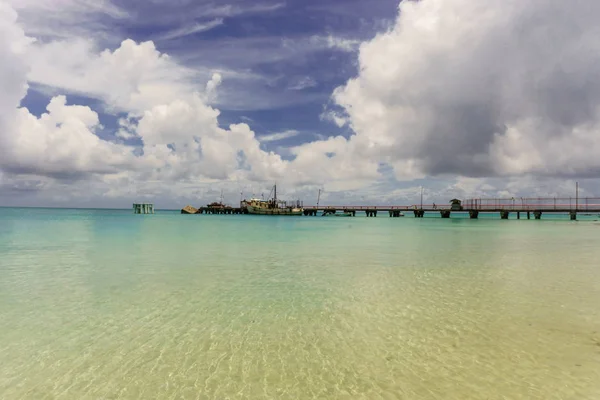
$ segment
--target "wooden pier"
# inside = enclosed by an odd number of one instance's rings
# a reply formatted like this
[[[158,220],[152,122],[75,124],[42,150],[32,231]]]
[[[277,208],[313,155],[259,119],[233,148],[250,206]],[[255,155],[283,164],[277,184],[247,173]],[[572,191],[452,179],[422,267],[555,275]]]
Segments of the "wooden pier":
[[[247,213],[246,210],[240,207],[230,207],[216,208],[206,207],[202,207],[198,209],[197,214],[207,214],[228,215],[232,215],[243,214]]]
[[[388,213],[390,217],[399,217],[404,216],[404,211],[412,210],[411,206],[320,206],[305,206],[303,214],[307,216],[330,215],[334,215],[339,212],[352,214],[354,217],[359,212],[364,212],[367,217],[377,217],[378,213]]]
[[[581,198],[577,197],[559,198],[547,198],[539,197],[537,198],[487,198],[469,199],[463,202],[461,206],[465,211],[469,212],[470,218],[476,219],[480,213],[499,213],[501,218],[507,220],[511,214],[516,214],[518,220],[522,216],[531,219],[532,214],[535,219],[541,219],[543,214],[568,214],[571,220],[576,220],[578,214],[585,214],[600,215],[600,198],[596,197],[589,197]]]
[[[498,214],[502,220],[507,220],[516,215],[516,219],[541,219],[543,214],[568,214],[571,220],[576,220],[578,214],[584,214],[597,215],[600,219],[600,197],[590,197],[586,198],[531,198],[487,199],[481,198],[462,201],[457,199],[450,200],[449,204],[371,206],[342,205],[336,206],[304,206],[303,216],[325,216],[340,213],[350,214],[355,217],[357,213],[363,213],[368,217],[375,217],[382,214],[394,218],[412,214],[416,218],[423,218],[427,215],[437,215],[441,218],[448,219],[454,214],[459,213],[463,215],[467,214],[470,219],[478,219],[481,214]],[[185,214],[248,214],[244,207],[201,207],[197,209],[187,205],[181,212]]]
[[[246,214],[248,211],[241,207],[231,207],[227,206],[219,207],[209,206],[197,208],[188,205],[181,209],[181,214],[204,214],[223,215],[227,215]]]

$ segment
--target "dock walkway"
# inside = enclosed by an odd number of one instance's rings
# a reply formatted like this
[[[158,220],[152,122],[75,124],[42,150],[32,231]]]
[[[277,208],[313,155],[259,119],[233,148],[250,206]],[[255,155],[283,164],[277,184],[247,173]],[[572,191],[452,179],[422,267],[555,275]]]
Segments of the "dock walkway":
[[[526,218],[530,220],[532,216],[536,219],[540,219],[544,213],[561,214],[569,214],[572,220],[577,220],[577,213],[594,214],[600,215],[600,197],[572,198],[539,198],[511,198],[507,199],[485,198],[470,199],[463,201],[455,199],[450,204],[438,205],[434,204],[428,205],[386,205],[382,206],[354,205],[320,206],[305,206],[303,214],[307,216],[314,216],[326,214],[349,213],[355,216],[358,212],[363,212],[369,217],[375,217],[380,213],[386,213],[391,217],[400,217],[412,212],[415,218],[423,218],[426,213],[439,213],[441,218],[450,218],[452,213],[467,213],[471,219],[477,219],[481,213],[500,214],[501,219],[509,219],[511,214],[516,214],[517,219]],[[193,214],[247,214],[246,210],[242,207],[237,208],[229,207],[218,208],[202,207],[197,209],[187,206],[182,209],[182,213]]]

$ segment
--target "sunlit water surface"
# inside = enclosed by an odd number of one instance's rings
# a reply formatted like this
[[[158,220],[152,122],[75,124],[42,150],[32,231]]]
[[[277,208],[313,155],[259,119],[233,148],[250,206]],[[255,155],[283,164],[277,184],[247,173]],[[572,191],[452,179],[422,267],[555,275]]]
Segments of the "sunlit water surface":
[[[311,399],[600,399],[600,225],[591,221],[522,221],[392,218],[255,217],[251,216],[187,216],[168,211],[142,217],[126,211],[88,210],[0,209],[0,399]]]

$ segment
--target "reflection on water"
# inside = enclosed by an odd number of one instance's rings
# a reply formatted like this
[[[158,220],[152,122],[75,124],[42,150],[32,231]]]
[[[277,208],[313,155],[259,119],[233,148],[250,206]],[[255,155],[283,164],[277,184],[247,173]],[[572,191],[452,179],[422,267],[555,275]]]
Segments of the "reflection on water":
[[[25,213],[0,208],[0,360],[0,395],[1,399],[196,398],[501,399],[600,399],[600,272],[598,268],[598,226],[586,222],[493,221],[369,218],[278,218],[243,216],[182,216],[171,212],[142,217],[116,211],[37,210]]]

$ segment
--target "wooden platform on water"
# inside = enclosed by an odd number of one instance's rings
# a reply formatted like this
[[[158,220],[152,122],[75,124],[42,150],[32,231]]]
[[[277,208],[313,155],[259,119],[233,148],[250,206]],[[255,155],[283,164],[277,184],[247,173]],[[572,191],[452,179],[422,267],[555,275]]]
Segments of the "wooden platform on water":
[[[154,214],[154,205],[151,203],[134,203],[133,206],[133,213],[136,214]]]
[[[511,215],[516,215],[516,219],[541,219],[543,214],[568,214],[571,220],[576,220],[578,214],[594,214],[600,216],[600,198],[596,197],[586,198],[547,198],[471,199],[464,201],[456,200],[455,204],[445,204],[441,206],[435,204],[427,205],[359,206],[355,205],[325,206],[305,206],[303,216],[316,216],[326,214],[348,213],[354,216],[358,213],[365,213],[367,217],[375,217],[382,214],[387,214],[391,217],[399,217],[412,214],[415,218],[423,218],[425,214],[438,213],[441,218],[450,218],[453,213],[468,214],[470,219],[477,219],[482,213],[499,214],[501,219],[509,219]],[[197,209],[187,205],[181,212],[185,214],[247,214],[247,210],[241,207],[201,207]]]
[[[225,215],[246,214],[247,210],[243,208],[239,207],[205,207],[195,208],[189,205],[188,205],[181,209],[181,214],[206,214]]]

